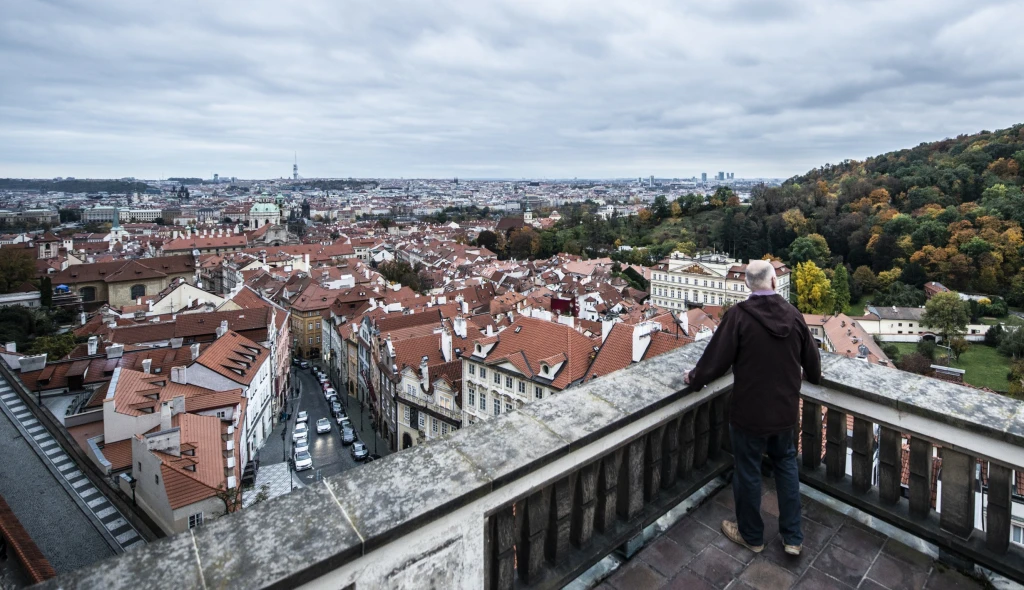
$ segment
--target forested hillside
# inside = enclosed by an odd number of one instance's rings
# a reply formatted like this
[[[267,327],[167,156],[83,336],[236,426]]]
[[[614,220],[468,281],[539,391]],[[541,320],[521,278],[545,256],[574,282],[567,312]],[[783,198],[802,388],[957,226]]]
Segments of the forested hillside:
[[[814,260],[827,267],[842,262],[852,270],[866,265],[876,274],[918,286],[927,280],[939,280],[952,289],[1003,294],[1016,306],[1024,302],[1024,275],[1021,271],[1024,215],[1024,172],[1024,124],[1007,129],[948,139],[874,157],[863,162],[851,161],[828,165],[787,181],[783,186],[755,192],[748,209],[736,208],[725,212],[715,238],[743,257],[759,257],[767,251],[793,262]]]

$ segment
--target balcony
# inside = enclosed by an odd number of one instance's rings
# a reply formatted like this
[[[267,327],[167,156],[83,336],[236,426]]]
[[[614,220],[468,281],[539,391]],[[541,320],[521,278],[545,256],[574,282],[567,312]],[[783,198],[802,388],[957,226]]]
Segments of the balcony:
[[[738,580],[756,587],[844,587],[841,582],[875,588],[878,575],[856,565],[888,563],[894,575],[925,573],[918,587],[936,587],[960,575],[953,570],[978,566],[1016,580],[1024,580],[1024,547],[1009,543],[1015,492],[1012,473],[1024,469],[1024,402],[827,354],[823,387],[804,385],[801,433],[807,552],[798,560],[773,567],[771,547],[755,558],[722,541],[716,523],[730,514],[730,498],[722,477],[730,471],[726,413],[731,377],[722,378],[698,393],[684,388],[681,375],[699,358],[704,346],[699,342],[433,442],[410,449],[196,529],[59,578],[53,588],[242,587],[425,588],[523,588],[586,587],[606,580],[612,587],[723,587]],[[903,453],[908,454],[908,485],[902,485]],[[770,484],[763,511],[772,511]],[[986,466],[978,480],[978,459]]]
[[[451,409],[445,408],[433,402],[427,396],[423,396],[412,394],[398,388],[397,393],[400,399],[418,408],[425,409],[440,416],[443,416],[454,422],[461,424],[462,418],[462,412]]]

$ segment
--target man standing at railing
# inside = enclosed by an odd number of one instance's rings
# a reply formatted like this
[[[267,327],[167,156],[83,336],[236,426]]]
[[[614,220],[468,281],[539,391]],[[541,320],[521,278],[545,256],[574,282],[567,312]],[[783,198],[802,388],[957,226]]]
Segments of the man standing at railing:
[[[779,508],[779,528],[786,554],[799,555],[802,549],[801,510],[795,440],[802,371],[808,382],[820,383],[821,371],[818,347],[799,311],[776,292],[775,268],[768,261],[758,260],[747,264],[744,280],[751,292],[749,298],[733,307],[724,317],[696,367],[686,375],[686,381],[695,392],[733,368],[734,382],[729,413],[731,446],[734,457],[733,488],[737,521],[722,521],[722,531],[731,540],[755,552],[764,549],[764,524],[760,513],[762,456],[767,453],[773,464]]]

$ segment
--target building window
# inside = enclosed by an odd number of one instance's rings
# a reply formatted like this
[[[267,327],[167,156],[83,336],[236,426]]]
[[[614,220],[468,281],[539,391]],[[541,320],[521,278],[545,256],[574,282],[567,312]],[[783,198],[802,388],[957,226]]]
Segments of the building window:
[[[500,374],[496,373],[494,375],[494,383],[498,385],[502,384],[501,383],[501,378]]]
[[[443,435],[447,435],[449,431],[449,425],[446,423],[442,423],[441,428],[441,434]]]
[[[313,339],[314,338],[310,337],[308,338],[308,342],[310,345],[313,344]]]
[[[1024,545],[1024,525],[1013,524],[1011,528],[1011,539],[1014,543]]]
[[[308,322],[308,325],[307,330],[310,330],[310,332],[313,328],[313,322]]]
[[[470,363],[468,370],[470,375],[475,375],[476,371],[475,369],[476,369],[475,365],[471,364]]]
[[[409,426],[411,419],[411,411],[409,407],[407,406],[403,406],[404,411],[403,413],[404,419],[404,423]]]
[[[158,486],[159,484],[159,475],[155,475],[155,482]]]
[[[437,419],[432,417],[431,420],[431,429],[432,433],[436,435],[439,431],[438,421]]]
[[[512,379],[510,376],[506,376],[505,381],[505,387],[511,389],[512,387]]]
[[[510,412],[514,409],[513,408],[512,404],[507,402],[505,405],[505,410],[506,412]]]
[[[468,393],[468,405],[471,407],[475,407],[475,395],[474,391],[470,390]]]
[[[479,405],[480,409],[486,411],[486,403],[487,399],[486,398],[486,394],[485,394],[481,392],[480,394]]]
[[[535,389],[534,394],[536,399],[543,399],[543,390],[540,386],[535,386]]]
[[[203,524],[203,512],[200,512],[189,516],[188,524],[188,528],[192,529],[197,527]]]
[[[524,394],[525,394],[526,388],[525,382],[521,381],[518,384],[518,389],[519,393]]]
[[[487,374],[486,369],[485,367],[480,367],[480,377],[481,379],[485,379]]]
[[[493,412],[495,416],[496,416],[500,415],[501,409],[501,405],[500,400],[494,398],[493,403]]]
[[[130,292],[130,296],[133,300],[138,298],[145,297],[146,293],[146,289],[145,285],[138,284],[131,287]]]
[[[418,425],[419,429],[424,430],[425,428],[425,418],[424,414],[420,413],[418,415]]]
[[[318,344],[321,343],[321,338],[322,337],[318,336],[316,337],[316,341]]]
[[[95,287],[84,287],[78,290],[83,302],[90,302],[96,300],[96,291]]]

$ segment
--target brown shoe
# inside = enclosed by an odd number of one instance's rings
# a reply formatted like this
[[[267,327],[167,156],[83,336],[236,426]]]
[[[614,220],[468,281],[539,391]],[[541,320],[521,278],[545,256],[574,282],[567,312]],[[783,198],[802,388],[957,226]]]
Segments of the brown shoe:
[[[764,545],[751,545],[744,540],[738,529],[737,523],[733,521],[724,520],[721,525],[721,529],[724,535],[733,542],[746,548],[755,553],[759,553],[764,550]]]

